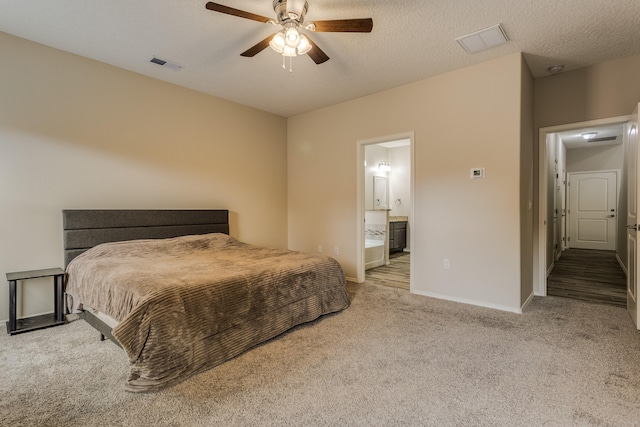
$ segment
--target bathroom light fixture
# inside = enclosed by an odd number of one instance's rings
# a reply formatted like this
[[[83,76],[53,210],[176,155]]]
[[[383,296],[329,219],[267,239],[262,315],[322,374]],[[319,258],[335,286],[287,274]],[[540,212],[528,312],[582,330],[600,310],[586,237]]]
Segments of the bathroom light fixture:
[[[378,164],[378,168],[380,171],[384,171],[387,172],[391,171],[391,165],[385,162],[381,162]]]
[[[589,140],[595,138],[598,133],[599,132],[589,132],[585,133],[582,133],[582,137],[586,140]]]

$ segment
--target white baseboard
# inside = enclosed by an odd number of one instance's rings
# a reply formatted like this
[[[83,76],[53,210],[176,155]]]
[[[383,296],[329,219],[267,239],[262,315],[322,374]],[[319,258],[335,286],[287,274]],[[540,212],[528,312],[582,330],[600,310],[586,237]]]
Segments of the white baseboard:
[[[520,309],[520,310],[522,313],[527,306],[532,300],[535,294],[533,291],[528,297],[524,303],[522,305]]]
[[[616,258],[619,264],[623,271],[624,271],[625,275],[628,275],[628,273],[627,269],[620,258],[618,253],[616,253]]]
[[[501,305],[486,303],[486,302],[463,298],[453,297],[445,295],[429,292],[413,290],[412,288],[411,293],[428,297],[444,300],[466,304],[484,307],[518,314],[522,314],[521,308],[511,307]]]
[[[555,265],[555,262],[553,262],[547,270],[546,273],[546,277],[548,277],[551,273]]]

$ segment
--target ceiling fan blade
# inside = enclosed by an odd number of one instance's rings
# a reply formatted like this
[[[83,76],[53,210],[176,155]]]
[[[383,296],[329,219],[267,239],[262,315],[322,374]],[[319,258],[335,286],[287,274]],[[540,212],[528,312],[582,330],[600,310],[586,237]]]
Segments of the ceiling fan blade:
[[[268,47],[271,40],[276,33],[274,33],[250,48],[245,51],[246,52],[241,53],[241,56],[246,57],[252,57],[259,53],[267,47]]]
[[[287,0],[286,5],[286,11],[287,15],[291,13],[292,13],[299,18],[302,14],[304,10],[306,2],[306,0]]]
[[[312,47],[307,54],[316,64],[321,64],[329,60],[330,59],[326,54],[326,53],[319,48],[311,39],[307,37],[309,42],[310,43]]]
[[[216,3],[208,2],[206,5],[206,9],[227,14],[239,17],[256,21],[264,23],[268,23],[271,19],[263,16],[240,10]]]
[[[319,32],[360,32],[367,33],[372,31],[373,25],[373,20],[370,18],[365,18],[361,19],[353,19],[335,20],[315,21],[312,23],[316,29],[310,28],[314,31]]]

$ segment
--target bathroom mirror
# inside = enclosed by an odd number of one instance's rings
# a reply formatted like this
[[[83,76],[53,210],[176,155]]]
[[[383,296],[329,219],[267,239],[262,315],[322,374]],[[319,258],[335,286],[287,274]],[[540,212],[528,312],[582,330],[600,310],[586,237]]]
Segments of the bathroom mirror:
[[[379,176],[374,176],[373,191],[373,208],[377,210],[384,210],[388,209],[388,187],[387,178]]]

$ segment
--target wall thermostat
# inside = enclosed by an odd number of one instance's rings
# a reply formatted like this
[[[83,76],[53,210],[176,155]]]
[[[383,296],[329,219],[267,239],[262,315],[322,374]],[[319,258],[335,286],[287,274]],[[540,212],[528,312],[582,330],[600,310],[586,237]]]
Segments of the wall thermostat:
[[[484,178],[485,176],[485,169],[483,168],[474,168],[470,169],[470,178],[473,179]]]

